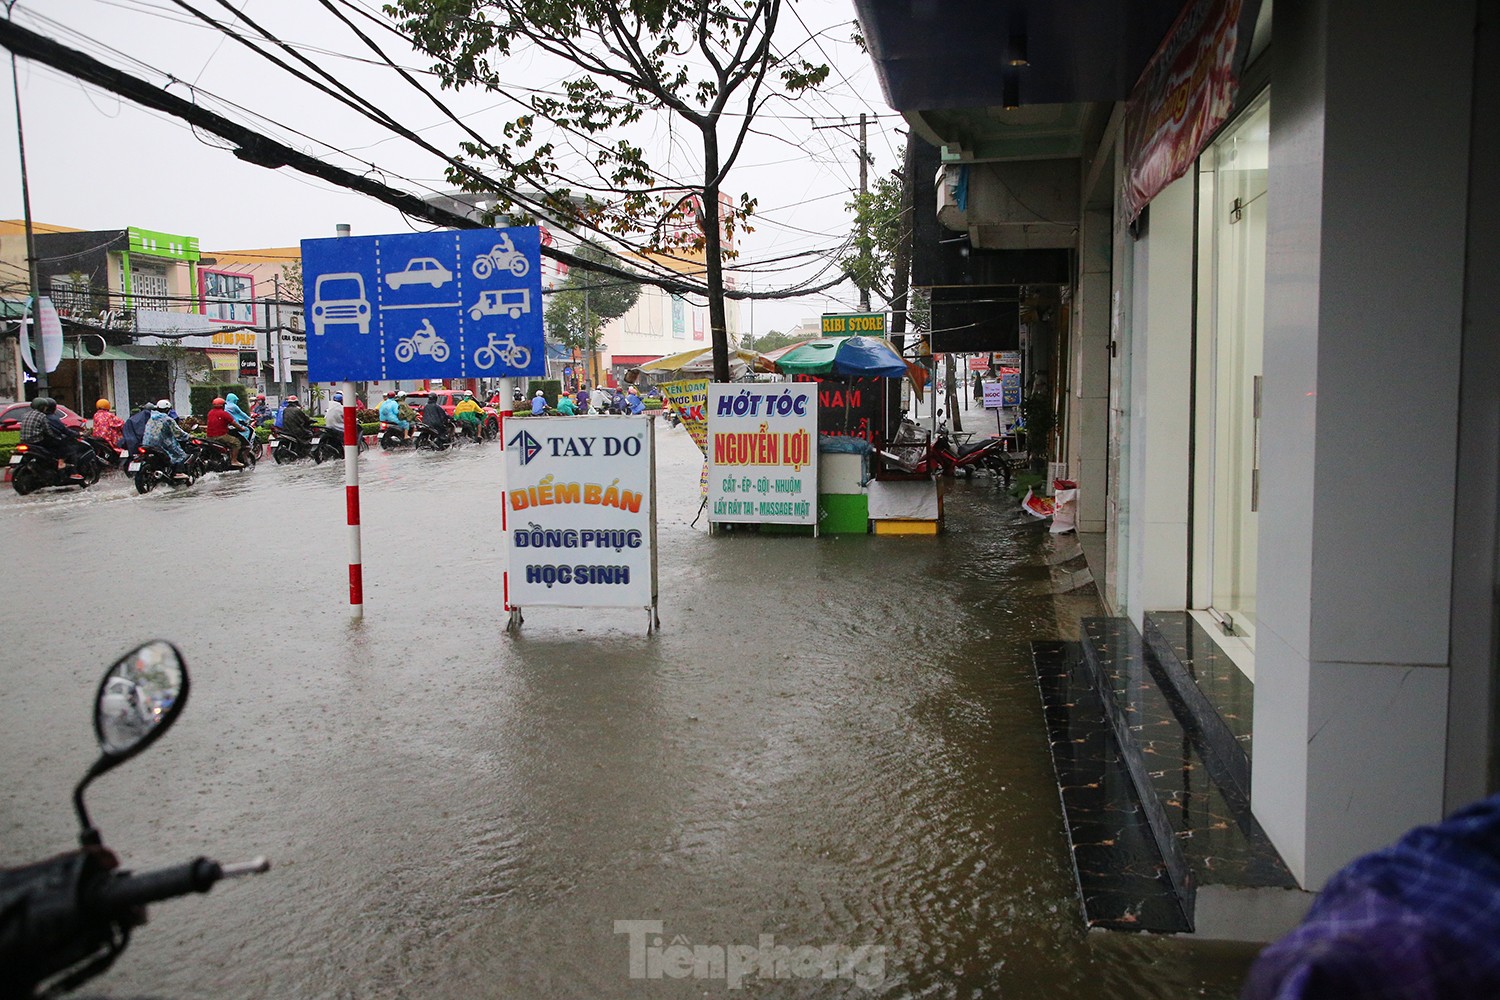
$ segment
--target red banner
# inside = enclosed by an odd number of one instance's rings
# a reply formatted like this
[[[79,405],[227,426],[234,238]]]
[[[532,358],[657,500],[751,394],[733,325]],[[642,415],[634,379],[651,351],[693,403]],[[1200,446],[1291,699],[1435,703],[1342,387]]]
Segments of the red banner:
[[[1229,116],[1238,86],[1233,70],[1242,0],[1190,0],[1137,82],[1131,96],[1124,124],[1125,176],[1119,204],[1124,224],[1130,224],[1161,189],[1186,173],[1211,135]]]

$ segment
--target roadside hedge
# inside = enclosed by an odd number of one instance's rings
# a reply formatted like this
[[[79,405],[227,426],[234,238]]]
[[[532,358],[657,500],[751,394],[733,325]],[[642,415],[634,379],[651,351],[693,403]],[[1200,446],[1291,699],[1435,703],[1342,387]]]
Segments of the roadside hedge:
[[[241,407],[248,411],[247,400],[253,399],[254,392],[247,393],[246,387],[241,384],[226,384],[222,385],[195,385],[190,387],[189,413],[200,417],[207,414],[214,398],[227,395],[232,392],[238,394]]]

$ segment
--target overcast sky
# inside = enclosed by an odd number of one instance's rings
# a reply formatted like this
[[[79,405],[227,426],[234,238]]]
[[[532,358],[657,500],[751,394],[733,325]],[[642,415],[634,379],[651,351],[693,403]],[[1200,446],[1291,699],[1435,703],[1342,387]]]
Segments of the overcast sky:
[[[333,235],[336,223],[350,223],[356,236],[430,229],[382,204],[286,168],[274,171],[241,162],[217,138],[108,94],[49,67],[17,61],[33,219],[83,229],[138,227],[197,237],[205,251],[294,245],[304,238]],[[324,96],[168,0],[20,0],[13,11],[16,22],[245,124],[252,124],[292,146],[420,195],[449,188],[437,158]],[[753,278],[755,289],[789,287],[817,272],[847,235],[851,221],[844,207],[857,187],[857,128],[818,128],[870,114],[871,178],[897,167],[904,123],[886,107],[869,61],[850,41],[854,11],[848,0],[806,0],[784,15],[776,46],[833,65],[828,86],[793,107],[771,107],[760,123],[769,136],[753,136],[724,190],[758,197],[757,231],[742,238],[742,261],[748,264],[810,251],[827,251]],[[460,133],[430,101],[374,58],[353,33],[313,0],[225,0],[442,150],[457,152]],[[847,285],[825,294],[778,303],[758,302],[752,310],[755,333],[786,329],[803,317],[854,308],[855,292]],[[430,75],[422,81],[479,133],[493,135],[520,107],[495,94],[442,92]],[[638,135],[663,172],[691,176],[692,140],[679,128]],[[22,218],[19,159],[13,137],[0,155],[0,210],[6,218]],[[499,68],[507,85],[546,88],[560,80],[564,68],[516,57]],[[426,70],[431,62],[367,20],[361,25],[401,66]],[[352,20],[379,9],[375,0],[336,0]],[[191,0],[193,6],[222,21],[232,15],[219,0]],[[0,119],[14,137],[14,101],[8,93]],[[752,307],[744,304],[743,323],[751,327]]]

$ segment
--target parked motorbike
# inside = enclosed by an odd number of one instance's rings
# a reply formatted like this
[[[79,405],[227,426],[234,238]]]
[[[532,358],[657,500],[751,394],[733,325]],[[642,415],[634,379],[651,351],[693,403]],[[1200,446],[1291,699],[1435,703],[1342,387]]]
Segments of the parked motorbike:
[[[941,434],[934,440],[934,449],[938,456],[945,475],[953,475],[961,471],[968,479],[977,468],[992,472],[1008,486],[1011,473],[1011,465],[1004,451],[1002,438],[992,437],[978,441],[954,446],[945,434]]]
[[[185,707],[189,690],[187,667],[176,647],[160,639],[134,649],[105,672],[95,700],[94,727],[101,754],[74,790],[73,801],[81,826],[80,849],[17,868],[0,871],[0,970],[4,970],[3,995],[21,997],[55,996],[75,989],[107,970],[127,947],[132,930],[146,922],[145,905],[193,892],[204,893],[222,879],[261,873],[271,867],[264,857],[230,865],[200,857],[173,867],[137,874],[121,867],[115,855],[104,845],[85,808],[83,794],[90,782],[147,748],[170,728]]]
[[[171,457],[164,451],[158,448],[141,446],[126,468],[127,475],[133,476],[138,493],[145,494],[164,484],[176,488],[191,486],[204,472],[200,458],[192,452],[188,452],[188,460],[180,472],[174,467]]]

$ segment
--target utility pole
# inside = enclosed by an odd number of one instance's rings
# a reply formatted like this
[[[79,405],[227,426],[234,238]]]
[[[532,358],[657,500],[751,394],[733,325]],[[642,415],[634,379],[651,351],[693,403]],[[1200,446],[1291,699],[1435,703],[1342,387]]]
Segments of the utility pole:
[[[859,115],[859,185],[862,204],[867,193],[867,177],[868,159],[866,139],[866,128],[867,116],[864,112]],[[868,312],[870,308],[869,288],[861,284],[860,291],[859,307],[861,312]]]
[[[39,285],[33,226],[29,200],[29,189],[16,58],[13,51],[11,57],[18,140],[25,231],[26,239],[29,294],[31,301],[29,312],[29,331],[22,332],[31,338],[33,359],[36,363],[37,396],[50,395],[49,379],[40,334],[40,324],[38,320],[39,297]],[[7,17],[14,4],[15,0],[7,4]]]

